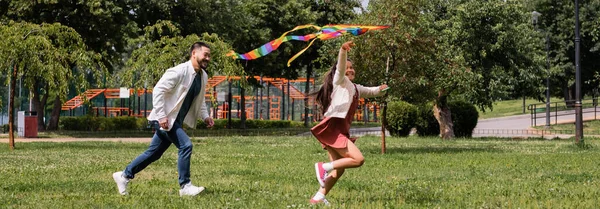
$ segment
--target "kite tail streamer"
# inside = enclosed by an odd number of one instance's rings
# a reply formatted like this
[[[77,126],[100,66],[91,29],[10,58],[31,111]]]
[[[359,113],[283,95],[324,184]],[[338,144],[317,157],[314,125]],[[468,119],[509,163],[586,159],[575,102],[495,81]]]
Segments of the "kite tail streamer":
[[[252,60],[266,55],[277,49],[282,43],[292,40],[306,42],[310,41],[309,45],[289,59],[287,65],[290,66],[291,62],[297,58],[311,46],[313,45],[314,41],[318,39],[325,40],[336,38],[346,34],[351,34],[355,36],[361,35],[370,30],[378,30],[387,28],[390,26],[376,26],[354,25],[350,25],[346,24],[342,25],[328,25],[321,27],[314,25],[307,24],[298,26],[284,33],[278,38],[267,43],[258,48],[244,54],[241,54],[231,51],[225,55],[235,59]],[[287,36],[288,33],[307,28],[313,28],[319,31],[318,32],[301,36]]]
[[[309,45],[300,51],[288,60],[287,64],[288,68],[290,66],[292,61],[294,60],[307,50],[317,39],[313,39],[309,44]]]

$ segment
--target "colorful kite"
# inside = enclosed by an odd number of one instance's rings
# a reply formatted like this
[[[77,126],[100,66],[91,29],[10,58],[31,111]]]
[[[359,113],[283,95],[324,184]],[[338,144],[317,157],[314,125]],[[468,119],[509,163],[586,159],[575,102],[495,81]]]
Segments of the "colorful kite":
[[[227,55],[235,59],[252,60],[266,55],[277,49],[282,43],[292,40],[308,42],[311,41],[309,45],[303,49],[291,58],[289,60],[287,64],[290,66],[290,63],[298,57],[312,45],[316,39],[324,40],[333,39],[345,34],[351,34],[355,36],[361,35],[370,30],[376,30],[388,28],[390,26],[375,26],[353,25],[328,25],[321,27],[313,25],[300,25],[291,30],[286,32],[279,38],[267,43],[260,47],[244,54],[240,54],[233,51],[229,52]],[[298,30],[307,28],[313,28],[319,31],[318,32],[301,36],[287,36],[288,33]]]

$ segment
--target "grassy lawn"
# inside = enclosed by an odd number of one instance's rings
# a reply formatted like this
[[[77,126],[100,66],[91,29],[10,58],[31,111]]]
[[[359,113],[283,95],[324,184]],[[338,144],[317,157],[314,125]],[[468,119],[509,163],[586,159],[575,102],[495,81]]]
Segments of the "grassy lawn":
[[[4,208],[308,208],[308,200],[317,190],[318,184],[314,178],[313,162],[326,160],[326,155],[314,139],[305,137],[230,137],[226,138],[195,138],[192,162],[192,182],[208,189],[197,197],[179,198],[176,165],[177,154],[175,146],[170,148],[162,158],[140,173],[130,185],[129,196],[119,196],[111,174],[124,168],[128,162],[146,149],[147,143],[82,142],[76,143],[17,143],[17,150],[10,152],[5,144],[0,144],[0,202]],[[367,160],[363,167],[348,170],[328,197],[334,208],[572,208],[595,208],[600,200],[600,145],[600,140],[586,140],[591,148],[585,149],[576,148],[571,141],[521,140],[517,141],[496,139],[482,140],[461,139],[447,142],[434,138],[388,138],[388,154],[380,155],[380,137],[363,137],[357,142]]]
[[[523,114],[523,101],[524,100],[520,99],[515,100],[508,100],[495,102],[493,106],[493,110],[486,109],[485,112],[481,111],[478,107],[479,113],[479,118],[482,119],[501,117],[517,115]],[[526,99],[526,106],[532,104],[537,104],[542,102],[532,99]],[[551,98],[551,101],[558,101],[557,98]],[[528,114],[529,110],[526,109],[525,113]]]
[[[600,120],[594,120],[590,121],[584,121],[583,124],[583,128],[584,138],[586,134],[589,135],[600,135]],[[570,124],[565,124],[551,125],[549,130],[551,131],[568,133],[573,134],[574,134],[575,128],[575,124],[573,123],[568,123]],[[546,128],[543,126],[537,126],[536,129],[544,130]]]

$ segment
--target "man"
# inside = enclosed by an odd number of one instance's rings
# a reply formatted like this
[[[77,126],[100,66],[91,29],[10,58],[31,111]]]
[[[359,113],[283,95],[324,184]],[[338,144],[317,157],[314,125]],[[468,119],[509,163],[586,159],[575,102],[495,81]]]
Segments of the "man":
[[[190,160],[193,146],[189,137],[182,128],[183,123],[195,129],[197,119],[202,118],[209,128],[214,125],[213,119],[209,117],[205,103],[205,87],[208,79],[205,70],[210,62],[210,49],[208,45],[202,42],[195,42],[190,49],[190,60],[166,71],[153,89],[153,108],[148,119],[156,130],[148,149],[132,161],[123,171],[115,172],[113,176],[121,195],[126,195],[128,183],[135,175],[153,162],[159,159],[172,143],[178,148],[178,165],[179,183],[181,188],[179,192],[180,196],[194,196],[203,191],[205,187],[198,187],[191,184],[190,177]]]

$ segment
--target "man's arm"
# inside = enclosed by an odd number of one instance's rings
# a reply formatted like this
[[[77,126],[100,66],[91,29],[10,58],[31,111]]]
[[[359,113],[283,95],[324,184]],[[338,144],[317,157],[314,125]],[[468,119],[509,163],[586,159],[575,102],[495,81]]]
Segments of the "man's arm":
[[[153,90],[153,107],[156,111],[156,116],[160,119],[168,117],[164,108],[165,102],[165,93],[173,91],[176,85],[178,85],[180,81],[180,76],[174,69],[168,69],[163,75],[159,81],[158,81]]]
[[[202,120],[206,120],[209,116],[209,114],[207,110],[206,101],[205,101],[201,104],[200,115],[202,119]],[[208,84],[208,75],[203,70],[203,74],[202,83],[204,84]],[[205,97],[206,92],[206,90],[207,92],[206,85],[205,86],[201,88],[204,88],[204,92],[202,92],[200,96]]]

